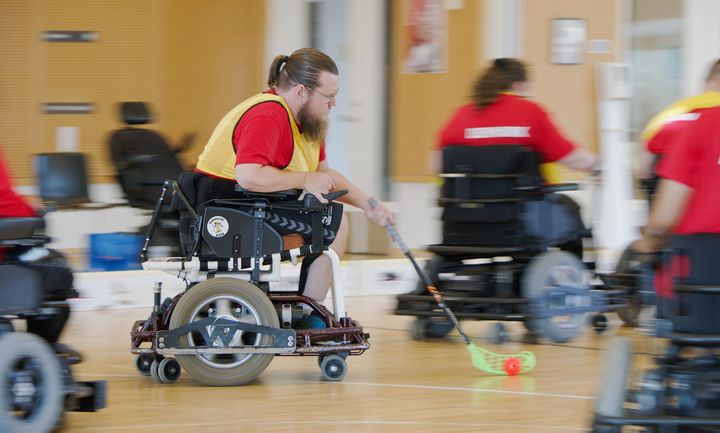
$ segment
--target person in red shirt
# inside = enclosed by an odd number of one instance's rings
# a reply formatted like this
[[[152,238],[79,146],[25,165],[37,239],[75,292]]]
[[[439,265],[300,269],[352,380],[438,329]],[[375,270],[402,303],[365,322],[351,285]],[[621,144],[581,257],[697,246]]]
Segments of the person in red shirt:
[[[654,168],[659,160],[680,137],[684,129],[695,121],[703,111],[709,108],[720,106],[720,60],[716,60],[711,67],[705,80],[703,93],[677,101],[664,109],[650,120],[641,135],[645,146],[638,159],[637,175],[643,182],[651,195],[655,189],[657,181],[657,174]]]
[[[27,246],[4,247],[0,252],[0,262],[19,264],[37,271],[41,277],[43,286],[43,298],[47,301],[58,301],[77,296],[77,292],[73,288],[73,275],[61,253],[44,248],[34,248]],[[12,218],[35,217],[39,216],[37,212],[26,199],[14,191],[10,174],[3,156],[0,151],[0,218]],[[57,351],[71,354],[77,356],[76,352],[57,342],[70,313],[69,305],[56,303],[53,307],[57,314],[27,318],[27,330],[42,337],[54,346]]]
[[[518,59],[500,58],[482,73],[475,83],[472,96],[472,101],[458,108],[439,133],[438,150],[450,145],[525,145],[538,152],[543,163],[558,162],[572,169],[589,169],[596,163],[597,157],[591,152],[575,145],[561,134],[544,109],[538,104],[523,97],[528,88],[528,75],[526,65]],[[436,153],[433,165],[437,167],[439,158]]]
[[[329,56],[313,48],[302,48],[289,55],[278,55],[269,67],[268,90],[247,99],[234,108],[219,122],[198,161],[196,170],[220,181],[213,186],[220,193],[232,194],[236,184],[254,192],[268,192],[297,189],[316,196],[322,202],[326,202],[322,194],[347,189],[349,193],[338,200],[362,209],[371,221],[382,226],[395,222],[393,215],[382,202],[373,207],[369,203],[371,196],[330,167],[325,155],[325,136],[328,126],[328,114],[335,105],[335,98],[339,90],[339,75],[337,65]],[[303,294],[319,301],[325,300],[332,277],[331,261],[327,256],[321,255],[310,265]],[[346,248],[348,228],[347,222],[343,218],[330,246],[340,257]]]
[[[38,215],[31,205],[28,201],[14,191],[10,175],[5,162],[4,156],[0,153],[0,218],[25,217],[30,217]]]
[[[642,239],[636,243],[635,250],[642,252],[652,252],[660,250],[666,245],[670,234],[720,233],[720,203],[717,199],[717,193],[720,189],[720,106],[703,110],[693,124],[685,129],[679,138],[670,148],[658,167],[658,173],[661,177],[656,195]]]

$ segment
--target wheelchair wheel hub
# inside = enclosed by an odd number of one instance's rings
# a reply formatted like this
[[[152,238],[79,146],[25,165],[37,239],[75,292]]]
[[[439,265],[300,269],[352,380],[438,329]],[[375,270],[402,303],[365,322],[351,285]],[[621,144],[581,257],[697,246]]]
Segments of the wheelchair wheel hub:
[[[9,388],[12,398],[13,406],[16,410],[24,412],[31,412],[38,402],[38,385],[42,380],[42,372],[38,370],[36,366],[31,365],[33,361],[23,362],[26,369],[14,372],[10,374],[10,384]]]
[[[223,324],[219,326],[211,325],[205,327],[210,340],[203,342],[209,346],[220,347],[233,347],[259,344],[261,335],[256,333],[246,332],[228,325],[226,321],[239,322],[260,325],[261,321],[258,313],[252,305],[242,298],[231,296],[218,296],[209,299],[197,306],[191,315],[191,321],[195,321],[210,318]],[[199,355],[198,358],[208,365],[217,368],[232,368],[240,365],[250,358],[250,354],[241,355],[231,354]],[[196,345],[196,340],[202,342],[207,338],[191,332],[188,336],[188,344],[192,346]]]

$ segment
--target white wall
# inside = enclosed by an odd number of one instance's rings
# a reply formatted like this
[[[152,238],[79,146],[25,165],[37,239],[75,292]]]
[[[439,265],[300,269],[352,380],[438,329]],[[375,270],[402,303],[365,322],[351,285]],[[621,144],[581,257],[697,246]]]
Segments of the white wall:
[[[717,22],[720,12],[720,1],[714,0],[685,0],[683,4],[682,17],[683,24],[682,67],[682,78],[681,91],[683,96],[688,96],[700,93],[710,64],[720,57],[720,27]]]

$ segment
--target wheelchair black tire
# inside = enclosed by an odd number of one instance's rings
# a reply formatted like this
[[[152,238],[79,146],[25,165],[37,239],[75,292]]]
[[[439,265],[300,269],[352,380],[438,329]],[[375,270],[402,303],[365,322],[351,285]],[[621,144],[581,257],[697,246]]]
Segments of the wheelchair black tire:
[[[40,380],[34,383],[37,392],[41,393],[41,398],[37,400],[30,416],[24,418],[13,415],[12,403],[4,398],[0,400],[4,407],[0,411],[0,425],[4,433],[46,433],[54,430],[56,426],[60,424],[64,413],[64,404],[65,396],[60,362],[57,356],[43,339],[33,334],[16,332],[0,335],[0,389],[7,390],[13,388],[6,382],[11,376],[10,371],[15,368],[22,359],[32,359],[33,363],[22,363],[28,365],[33,364],[37,369],[32,373],[40,376]]]
[[[220,296],[232,296],[243,300],[253,308],[259,317],[261,325],[279,328],[279,321],[276,310],[265,293],[250,283],[242,280],[221,277],[207,280],[196,285],[183,295],[173,311],[169,324],[169,329],[174,329],[190,322],[192,312],[196,306],[209,299]],[[261,354],[250,354],[242,364],[229,368],[215,368],[209,365],[196,355],[177,355],[176,359],[182,368],[187,372],[197,381],[208,386],[232,386],[245,384],[253,380],[265,370],[275,355]],[[270,344],[272,336],[262,335],[259,344]],[[182,336],[180,340],[181,344],[187,344],[187,336]]]
[[[573,283],[587,285],[584,279],[587,268],[576,255],[565,251],[554,250],[544,252],[534,257],[523,272],[521,284],[523,296],[531,301],[539,299],[546,295],[548,289],[544,284],[551,271],[557,268],[565,268],[572,271]],[[527,319],[525,324],[528,330],[542,333],[556,343],[568,342],[578,334],[582,326],[586,323],[585,314],[573,315],[573,321],[561,326],[553,322],[553,317],[536,318],[531,316]]]
[[[623,415],[623,408],[627,392],[626,388],[632,360],[632,346],[629,340],[622,338],[614,338],[611,342],[605,354],[602,374],[600,382],[601,386],[596,403],[595,410],[596,414],[606,417],[619,417]]]
[[[628,305],[625,307],[617,308],[616,313],[623,322],[628,325],[634,325],[637,323],[637,319],[642,309],[642,297],[637,286],[635,288],[628,291],[627,296]],[[631,264],[633,253],[631,246],[627,246],[621,255],[616,265],[615,272],[621,274],[626,274],[636,272]]]

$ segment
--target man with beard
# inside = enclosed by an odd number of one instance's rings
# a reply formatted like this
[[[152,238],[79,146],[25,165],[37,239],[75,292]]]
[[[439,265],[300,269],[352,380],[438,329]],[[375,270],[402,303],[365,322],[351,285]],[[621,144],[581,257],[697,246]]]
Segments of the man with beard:
[[[372,222],[382,226],[395,222],[391,212],[380,202],[373,209],[369,204],[370,195],[359,188],[338,172],[331,168],[326,160],[324,140],[328,125],[328,115],[335,103],[339,83],[338,68],[330,57],[314,48],[302,48],[289,55],[278,55],[270,66],[267,84],[269,89],[242,102],[228,113],[217,126],[199,159],[196,170],[226,184],[224,189],[230,196],[236,182],[245,189],[258,192],[268,192],[297,189],[316,196],[323,202],[322,194],[346,189],[350,192],[341,198],[342,202],[361,208]],[[325,300],[332,278],[331,260],[322,254],[309,266],[303,294],[318,301]],[[342,220],[330,238],[330,246],[340,257],[344,253],[347,241],[348,227],[346,220]]]

